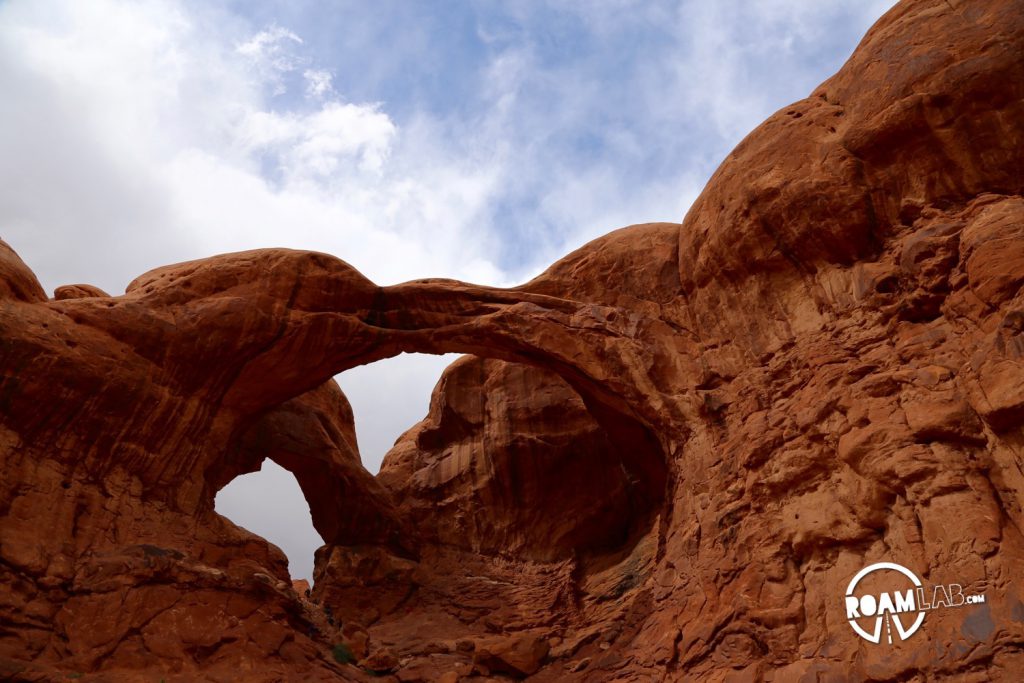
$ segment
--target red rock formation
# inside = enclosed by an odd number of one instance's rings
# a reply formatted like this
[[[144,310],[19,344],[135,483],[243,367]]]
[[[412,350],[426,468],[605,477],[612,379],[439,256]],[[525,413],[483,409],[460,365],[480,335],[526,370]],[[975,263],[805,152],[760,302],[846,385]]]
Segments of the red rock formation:
[[[530,366],[464,356],[446,371],[435,393],[428,418],[404,435],[391,453],[377,480],[397,494],[401,517],[416,523],[423,540],[491,555],[502,554],[533,560],[560,560],[581,549],[621,547],[639,520],[648,524],[664,488],[664,472],[653,481],[643,481],[630,452],[615,448],[601,427],[587,411],[580,397],[558,376]]]
[[[92,285],[86,284],[74,284],[72,285],[66,285],[58,287],[54,292],[54,298],[59,300],[79,298],[102,297],[107,297],[111,296],[101,289]]]
[[[914,0],[900,3],[874,27],[840,74],[751,133],[725,161],[682,223],[629,227],[593,242],[522,287],[504,291],[433,279],[380,289],[333,256],[282,250],[247,252],[162,268],[138,278],[120,298],[81,289],[49,301],[32,274],[5,244],[0,251],[0,675],[27,681],[96,673],[96,680],[361,680],[380,673],[408,682],[530,676],[532,680],[907,680],[953,676],[963,680],[1014,680],[1024,676],[1022,417],[1024,413],[1024,14],[1013,0]],[[350,410],[330,376],[405,351],[468,353],[440,381],[426,419],[402,437],[376,480],[359,467]],[[326,545],[318,551],[312,600],[294,592],[280,551],[213,512],[216,490],[269,457],[296,474]],[[862,567],[896,561],[931,586],[955,584],[986,602],[932,610],[912,637],[873,645],[847,622],[846,588]]]

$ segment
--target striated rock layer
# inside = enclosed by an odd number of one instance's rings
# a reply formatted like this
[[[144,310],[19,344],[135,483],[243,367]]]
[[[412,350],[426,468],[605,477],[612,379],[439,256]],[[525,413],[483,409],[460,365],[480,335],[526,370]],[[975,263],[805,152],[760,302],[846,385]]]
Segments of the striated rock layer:
[[[1020,680],[1024,675],[1024,428],[1024,11],[1015,0],[903,1],[881,19],[837,76],[757,128],[727,158],[682,223],[633,226],[595,240],[523,287],[501,290],[436,279],[380,288],[331,255],[281,250],[245,252],[162,268],[139,277],[117,298],[84,284],[62,287],[51,300],[16,254],[0,244],[0,675],[15,680],[358,680],[443,681],[524,678],[540,681],[759,680]],[[425,419],[402,436],[375,479],[360,466],[349,406],[330,377],[342,370],[407,351],[470,353],[445,371]],[[317,552],[313,593],[292,587],[282,552],[213,512],[215,492],[268,457],[295,474],[326,544]],[[986,602],[931,610],[911,637],[872,644],[851,629],[843,596],[858,571],[875,562],[898,562],[930,586],[955,584]]]

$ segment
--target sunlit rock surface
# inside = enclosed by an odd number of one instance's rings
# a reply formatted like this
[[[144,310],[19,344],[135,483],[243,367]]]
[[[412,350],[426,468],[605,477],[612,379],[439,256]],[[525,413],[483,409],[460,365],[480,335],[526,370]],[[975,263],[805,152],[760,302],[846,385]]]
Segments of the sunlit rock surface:
[[[682,224],[648,224],[618,230],[569,255],[533,282],[507,291],[436,279],[380,288],[334,256],[278,249],[231,254],[147,272],[116,298],[87,285],[62,286],[50,300],[28,268],[5,244],[0,257],[0,678],[18,680],[359,680],[442,681],[523,678],[540,681],[761,680],[1020,680],[1024,675],[1024,473],[1024,10],[1015,0],[910,0],[883,16],[839,74],[756,129],[725,160]],[[403,352],[465,353],[440,379],[427,417],[401,437],[376,479],[360,467],[349,404],[330,378],[342,370]],[[214,513],[215,492],[267,458],[295,474],[322,537],[311,596],[295,591],[280,550]],[[857,635],[846,620],[845,587],[862,567],[882,560],[902,564],[930,584],[956,584],[985,603],[931,611],[913,637],[875,645]]]

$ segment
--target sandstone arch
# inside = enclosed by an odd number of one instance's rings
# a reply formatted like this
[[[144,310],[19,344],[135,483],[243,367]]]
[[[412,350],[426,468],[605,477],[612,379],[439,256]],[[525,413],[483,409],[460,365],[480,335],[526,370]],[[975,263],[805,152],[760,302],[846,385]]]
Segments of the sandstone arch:
[[[277,406],[279,399],[350,367],[405,351],[466,352],[549,367],[577,389],[615,448],[626,456],[639,484],[640,516],[650,515],[664,495],[666,460],[650,430],[628,402],[649,396],[628,387],[628,399],[617,394],[625,387],[620,369],[634,361],[616,355],[637,353],[638,339],[620,331],[608,359],[593,338],[609,336],[606,316],[615,317],[619,310],[524,292],[491,290],[442,281],[411,283],[393,288],[376,288],[343,262],[321,254],[272,251],[229,256],[163,269],[143,276],[130,286],[128,296],[138,296],[154,309],[169,301],[172,308],[242,307],[251,300],[267,311],[265,301],[279,296],[272,344],[245,342],[246,349],[229,349],[212,363],[232,380],[222,389],[220,407],[235,423],[220,428],[229,436],[223,451],[208,448],[204,454],[209,484],[202,497],[208,506],[215,491],[236,475],[253,469],[266,456],[295,474],[310,504],[315,528],[329,541],[348,545],[382,541],[408,554],[414,546],[409,530],[380,486],[359,467],[350,430],[351,412],[331,381]],[[278,442],[317,433],[299,423],[327,425],[326,439],[303,443],[301,453]],[[175,333],[204,338],[210,331],[174,328]],[[215,333],[222,344],[234,330],[222,323]],[[587,356],[571,357],[570,337]],[[242,314],[230,320],[242,330],[250,323]],[[190,342],[167,343],[191,354]],[[172,318],[187,318],[189,314],[174,310]],[[636,316],[621,312],[635,326]],[[570,546],[555,553],[573,552]]]
[[[431,542],[420,545],[418,557],[370,536],[368,546],[331,546],[318,559],[326,604],[368,594],[378,604],[357,606],[373,637],[412,659],[405,673],[425,678],[471,659],[455,642],[501,650],[490,638],[526,638],[505,649],[533,652],[541,639],[552,648],[538,679],[694,678],[833,675],[885,679],[963,675],[1012,678],[1022,672],[1019,571],[1024,555],[1021,458],[1024,177],[1024,15],[1015,1],[904,0],[878,22],[842,70],[807,98],[773,115],[727,158],[682,223],[635,226],[592,242],[525,286],[506,291],[435,280],[378,288],[332,256],[282,251],[249,252],[161,269],[138,280],[124,297],[49,300],[9,249],[0,263],[0,424],[3,600],[3,651],[25,661],[95,670],[110,660],[131,670],[171,661],[201,672],[230,661],[270,661],[284,670],[333,675],[317,617],[278,584],[280,559],[255,540],[232,536],[207,510],[211,481],[221,481],[239,440],[275,407],[313,390],[338,370],[406,350],[464,352],[544,366],[566,379],[603,423],[622,425],[618,446],[635,444],[630,429],[651,434],[667,476],[656,527],[617,557],[510,562]],[[961,582],[988,596],[985,605],[930,614],[920,632],[894,651],[866,650],[840,614],[842,589],[863,565],[890,558],[940,582]],[[167,645],[146,633],[177,634]],[[410,490],[389,488],[401,504]]]

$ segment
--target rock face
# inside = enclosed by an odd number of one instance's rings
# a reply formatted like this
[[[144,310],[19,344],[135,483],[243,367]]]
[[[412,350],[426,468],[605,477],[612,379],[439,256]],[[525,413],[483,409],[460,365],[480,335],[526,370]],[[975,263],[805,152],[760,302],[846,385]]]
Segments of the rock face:
[[[568,680],[1018,680],[1024,676],[1024,427],[1024,11],[1012,0],[902,1],[875,26],[839,74],[756,129],[727,158],[682,223],[633,226],[594,241],[522,287],[505,291],[434,279],[381,289],[332,256],[276,249],[225,255],[145,273],[116,298],[84,285],[62,288],[52,301],[6,244],[0,252],[0,676],[16,680],[313,680]],[[399,441],[376,479],[359,466],[350,408],[330,378],[340,371],[405,351],[470,353],[445,371],[426,418]],[[323,538],[311,597],[294,591],[280,551],[213,512],[216,490],[268,457],[295,474]],[[873,644],[852,629],[846,593],[861,569],[878,562],[898,563],[919,578],[932,606],[915,633],[899,637],[914,615],[874,620],[870,604],[855,600],[854,624],[885,633]],[[890,569],[863,582],[875,595],[904,589]]]
[[[490,555],[505,554],[536,560],[564,559],[580,549],[617,548],[625,542],[638,521],[648,526],[664,486],[664,474],[648,482],[635,470],[630,452],[615,448],[578,395],[560,376],[526,365],[465,355],[448,369],[435,392],[428,418],[407,433],[392,451],[377,480],[398,495],[401,517],[419,525],[419,536],[432,542]]]

